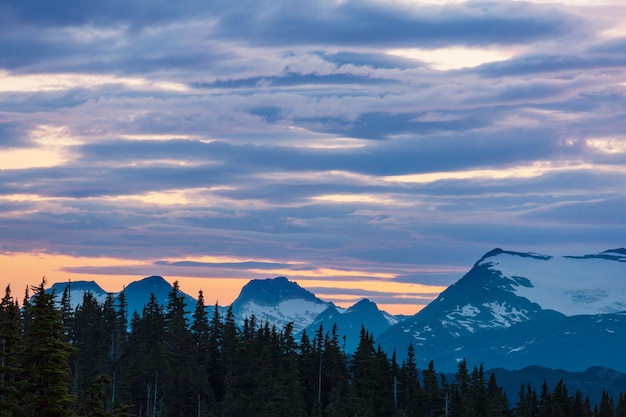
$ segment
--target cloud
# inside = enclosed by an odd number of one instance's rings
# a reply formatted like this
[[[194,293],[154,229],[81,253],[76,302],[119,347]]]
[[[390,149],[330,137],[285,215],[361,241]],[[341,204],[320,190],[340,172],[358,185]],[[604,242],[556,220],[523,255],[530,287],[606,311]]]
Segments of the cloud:
[[[17,123],[13,122],[0,122],[0,148],[10,148],[23,147],[29,145],[30,141],[27,135],[22,126]]]
[[[334,4],[327,2],[291,2],[289,7],[272,7],[262,2],[254,3],[261,11],[257,13],[224,7],[225,13],[220,15],[216,28],[218,35],[245,39],[255,44],[288,44],[375,46],[392,45],[396,47],[439,46],[446,44],[467,45],[521,43],[537,40],[543,37],[563,35],[571,31],[576,23],[580,26],[581,20],[552,8],[549,14],[544,12],[549,9],[528,4],[500,3],[468,3],[464,5],[444,6],[418,6],[410,8],[398,5],[367,2],[346,1]]]
[[[124,259],[113,265],[85,261],[66,273],[242,278],[284,274],[327,289],[334,285],[313,281],[349,282],[354,297],[366,295],[391,303],[404,302],[372,285],[383,275],[389,284],[450,283],[493,246],[549,253],[583,254],[622,246],[625,163],[626,71],[621,3],[598,7],[570,3],[518,2],[222,1],[70,3],[60,8],[25,1],[0,5],[0,251]],[[444,66],[435,54],[446,53]]]
[[[273,269],[290,267],[290,264],[263,262],[248,261],[240,262],[209,262],[187,261],[177,261],[173,262],[169,261],[156,261],[154,265],[159,265],[181,267],[190,267],[213,268],[251,269]]]

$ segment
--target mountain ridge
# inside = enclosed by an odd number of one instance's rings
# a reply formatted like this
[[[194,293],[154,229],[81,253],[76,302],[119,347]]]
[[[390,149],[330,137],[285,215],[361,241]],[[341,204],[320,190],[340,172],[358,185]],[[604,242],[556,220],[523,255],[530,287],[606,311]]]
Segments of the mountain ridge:
[[[590,366],[598,365],[626,372],[626,360],[620,360],[619,348],[626,352],[626,282],[626,249],[618,248],[583,256],[553,256],[530,252],[518,252],[496,248],[485,254],[460,278],[415,315],[406,317],[394,316],[379,310],[375,304],[364,298],[345,310],[321,299],[285,277],[250,280],[242,289],[238,297],[231,305],[238,324],[254,314],[257,323],[268,322],[279,329],[288,323],[294,323],[294,334],[317,331],[320,325],[329,332],[336,323],[348,353],[355,349],[359,330],[362,325],[373,335],[387,353],[397,352],[399,361],[403,359],[409,345],[414,345],[416,356],[425,361],[435,359],[441,371],[454,370],[459,360],[466,358],[470,363],[484,362],[486,366],[518,369],[530,365],[562,368],[572,371],[580,371]],[[130,283],[124,290],[129,302],[129,312],[142,310],[151,291],[158,290],[157,301],[164,306],[172,286],[161,276],[152,276]],[[188,310],[193,311],[195,299],[185,294]],[[55,292],[60,297],[62,285],[54,284]],[[83,285],[102,289],[92,281]],[[132,308],[130,302],[141,295]],[[72,294],[72,301],[79,297]]]
[[[454,370],[457,362],[463,358],[494,367],[500,366],[515,369],[532,364],[539,364],[550,367],[559,366],[578,371],[592,365],[602,365],[626,372],[626,362],[620,359],[619,349],[626,346],[620,337],[626,330],[626,277],[625,250],[621,248],[579,257],[550,256],[529,252],[513,252],[496,248],[482,256],[464,276],[445,290],[421,311],[386,331],[379,340],[387,352],[396,349],[401,356],[409,344],[414,344],[416,356],[438,360],[441,370]],[[605,346],[594,345],[600,339]],[[604,327],[603,323],[610,323],[612,328]]]

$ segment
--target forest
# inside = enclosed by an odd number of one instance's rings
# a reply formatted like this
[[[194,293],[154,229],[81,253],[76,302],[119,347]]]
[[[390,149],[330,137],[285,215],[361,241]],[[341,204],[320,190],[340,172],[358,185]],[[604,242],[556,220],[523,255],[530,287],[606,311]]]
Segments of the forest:
[[[40,285],[26,290],[21,308],[8,285],[0,306],[1,377],[0,386],[0,417],[202,417],[217,416],[337,417],[341,416],[380,417],[626,417],[626,395],[620,394],[616,400],[605,392],[600,403],[593,404],[578,391],[572,394],[561,380],[555,387],[521,385],[515,401],[511,403],[493,375],[486,375],[482,367],[468,368],[466,361],[460,361],[454,377],[438,374],[432,361],[427,369],[417,370],[413,346],[407,346],[406,359],[398,364],[395,353],[390,357],[377,346],[373,337],[365,328],[361,329],[359,345],[355,353],[347,356],[336,330],[319,328],[313,335],[304,333],[296,341],[291,323],[280,329],[249,316],[241,327],[236,324],[231,310],[222,316],[216,304],[212,316],[200,290],[196,306],[186,306],[177,283],[173,285],[166,305],[160,305],[153,294],[141,313],[129,314],[123,292],[100,303],[88,292],[76,309],[72,309],[68,286],[57,304],[54,294],[47,294],[44,279]]]

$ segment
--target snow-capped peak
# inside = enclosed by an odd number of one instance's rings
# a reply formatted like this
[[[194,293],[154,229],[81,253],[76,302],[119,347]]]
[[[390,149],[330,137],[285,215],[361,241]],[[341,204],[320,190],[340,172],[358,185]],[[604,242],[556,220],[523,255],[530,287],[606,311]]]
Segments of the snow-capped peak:
[[[626,249],[616,249],[597,254],[578,256],[548,256],[536,254],[510,252],[500,250],[491,252],[483,257],[477,264],[497,273],[508,282],[512,291],[518,296],[523,297],[545,309],[554,310],[569,316],[588,314],[614,313],[626,310]]]
[[[82,304],[85,293],[89,293],[94,296],[98,303],[102,303],[106,300],[107,294],[95,281],[69,281],[65,282],[54,283],[51,287],[46,290],[46,293],[54,293],[56,303],[60,303],[65,290],[69,285],[69,303],[72,309],[75,309],[77,306]]]
[[[298,333],[315,320],[315,318],[332,303],[322,301],[310,292],[284,277],[279,277],[271,279],[252,280],[242,288],[241,293],[232,304],[233,312],[237,321],[241,325],[245,319],[254,315],[258,324],[262,324],[266,321],[280,328],[288,323],[293,322],[294,333]]]

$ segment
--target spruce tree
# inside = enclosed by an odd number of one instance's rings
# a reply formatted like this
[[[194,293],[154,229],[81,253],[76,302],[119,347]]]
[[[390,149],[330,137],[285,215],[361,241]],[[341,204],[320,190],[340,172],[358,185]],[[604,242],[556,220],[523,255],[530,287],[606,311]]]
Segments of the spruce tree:
[[[597,411],[594,413],[595,417],[615,417],[614,408],[614,404],[613,399],[605,389],[602,394],[601,402],[597,407]]]
[[[132,321],[132,330],[125,352],[124,379],[128,381],[130,398],[125,398],[123,402],[129,402],[150,415],[154,412],[163,411],[163,376],[168,374],[165,343],[165,320],[162,306],[158,302],[155,295],[151,293],[149,302],[144,306],[141,317],[135,312]]]
[[[172,415],[191,415],[197,411],[197,399],[199,395],[205,397],[206,393],[207,379],[205,368],[200,363],[195,339],[188,327],[186,305],[177,280],[168,295],[168,302],[165,315],[165,337],[167,372],[163,374],[163,390],[168,410]]]
[[[110,386],[112,381],[110,377],[104,375],[100,375],[91,382],[87,391],[87,395],[85,401],[81,404],[79,413],[81,417],[112,417],[115,415],[107,410],[107,387]]]
[[[626,417],[626,394],[621,392],[618,398],[618,401],[615,414],[615,417]]]
[[[20,374],[19,362],[21,335],[20,313],[18,304],[11,294],[10,286],[6,286],[5,295],[0,303],[0,417],[8,417],[20,414],[21,405],[19,372]]]
[[[359,415],[366,415],[373,412],[375,408],[374,398],[377,388],[376,373],[377,369],[376,356],[376,352],[372,335],[362,325],[361,329],[359,343],[350,363],[350,367],[352,386],[358,401],[359,408],[355,412]]]
[[[224,325],[221,319],[217,302],[214,306],[213,315],[210,322],[208,340],[208,352],[207,369],[210,386],[218,403],[223,399],[224,393],[224,368],[222,358],[222,346],[224,334]]]
[[[584,400],[580,390],[577,390],[572,401],[571,413],[571,417],[591,417],[592,413],[589,403],[588,397]],[[626,417],[625,415],[618,417]]]
[[[399,384],[399,404],[405,415],[410,416],[417,416],[421,392],[420,379],[415,359],[415,352],[413,344],[409,344],[407,351],[407,356],[400,369]]]
[[[45,290],[45,278],[38,287],[32,287],[35,292],[33,303],[29,310],[29,314],[32,321],[25,334],[25,343],[22,355],[23,378],[26,384],[26,388],[22,394],[25,414],[32,417],[73,417],[72,407],[76,398],[69,393],[70,379],[70,368],[68,360],[74,350],[66,339],[61,314],[55,307],[54,294],[47,294]]]
[[[509,404],[507,396],[502,387],[498,386],[496,379],[495,374],[491,372],[487,385],[487,405],[486,416],[493,417],[507,417],[509,414]]]
[[[107,333],[106,323],[102,308],[92,293],[84,292],[82,303],[77,306],[73,319],[74,325],[72,331],[74,339],[74,347],[78,350],[72,357],[73,371],[72,392],[78,396],[78,401],[83,402],[93,381],[99,376],[108,374],[108,363],[110,348],[110,339]]]
[[[515,411],[516,417],[536,417],[538,414],[538,410],[539,406],[536,391],[532,388],[530,384],[522,385],[519,392],[517,405]]]
[[[445,393],[439,382],[433,361],[430,361],[427,369],[422,371],[423,386],[422,391],[422,397],[420,415],[430,417],[445,415]]]

